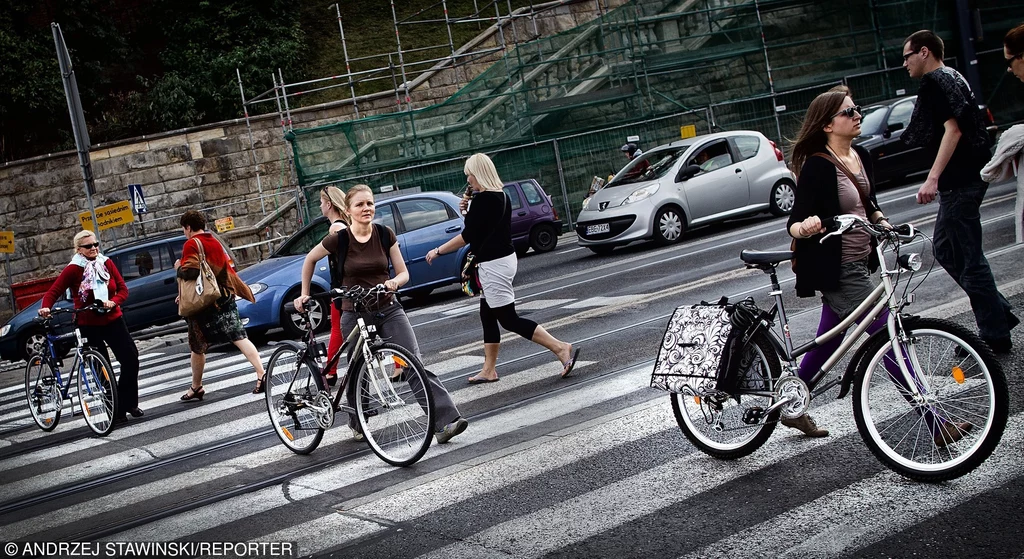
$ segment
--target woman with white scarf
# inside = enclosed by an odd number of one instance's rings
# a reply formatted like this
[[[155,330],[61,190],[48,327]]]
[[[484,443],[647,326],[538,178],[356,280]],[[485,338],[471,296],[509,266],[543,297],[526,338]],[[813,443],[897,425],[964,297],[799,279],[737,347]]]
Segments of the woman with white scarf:
[[[1001,182],[1012,179],[1016,175],[1017,191],[1015,210],[1015,243],[1024,243],[1024,175],[1020,168],[1024,163],[1024,124],[1018,124],[1011,127],[1002,133],[992,158],[984,167],[981,172],[982,179],[990,183]],[[1024,23],[1008,32],[1004,39],[1004,58],[1007,63],[1007,71],[1024,83]]]
[[[128,330],[120,306],[128,299],[128,290],[122,276],[113,261],[100,253],[99,244],[94,233],[84,229],[74,236],[75,255],[44,296],[38,314],[45,317],[50,315],[50,309],[65,290],[71,289],[74,307],[79,310],[100,301],[105,311],[89,310],[78,315],[78,326],[87,344],[105,353],[108,346],[120,364],[120,373],[117,380],[118,401],[116,422],[125,422],[127,413],[136,418],[145,415],[138,405],[138,387],[139,355],[135,343]]]

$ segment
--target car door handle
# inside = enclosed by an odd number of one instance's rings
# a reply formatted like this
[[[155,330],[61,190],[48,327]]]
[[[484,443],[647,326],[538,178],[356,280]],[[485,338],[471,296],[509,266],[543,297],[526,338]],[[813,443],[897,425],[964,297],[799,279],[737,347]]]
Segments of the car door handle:
[[[736,168],[734,172],[737,174],[738,174],[742,173],[742,169],[740,168]]]
[[[448,228],[444,231],[447,233],[453,233],[461,230],[463,226],[453,226]]]
[[[525,211],[518,212],[517,216],[523,216],[527,215],[527,213],[526,211]]]

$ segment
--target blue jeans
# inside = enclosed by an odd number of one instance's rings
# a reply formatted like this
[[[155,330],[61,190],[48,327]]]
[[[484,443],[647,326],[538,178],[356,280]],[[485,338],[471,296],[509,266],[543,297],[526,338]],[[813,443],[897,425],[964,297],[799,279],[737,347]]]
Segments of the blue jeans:
[[[976,183],[956,190],[941,192],[939,198],[939,209],[936,221],[933,241],[935,259],[968,295],[982,339],[991,340],[1006,339],[1009,335],[1012,306],[998,290],[989,265],[983,253],[982,242],[982,228],[980,220],[980,207],[988,185]]]

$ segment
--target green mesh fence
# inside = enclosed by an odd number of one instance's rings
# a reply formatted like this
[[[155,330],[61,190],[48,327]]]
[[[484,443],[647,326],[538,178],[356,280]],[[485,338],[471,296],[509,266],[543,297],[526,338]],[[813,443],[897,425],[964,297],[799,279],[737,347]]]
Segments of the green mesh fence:
[[[916,29],[931,28],[953,38],[953,4],[934,0],[838,0],[828,3],[786,0],[754,2],[719,0],[647,0],[629,3],[571,31],[515,46],[443,103],[415,110],[406,110],[315,128],[297,129],[287,135],[293,149],[299,184],[309,189],[326,184],[346,185],[361,182],[380,188],[460,191],[465,186],[462,163],[472,152],[489,152],[504,179],[535,178],[551,193],[566,225],[574,220],[593,176],[606,177],[626,163],[618,149],[629,136],[639,136],[644,150],[680,138],[680,126],[694,125],[698,134],[716,130],[750,129],[760,131],[786,151],[813,97],[838,83],[849,85],[858,104],[866,104],[916,92],[917,85],[902,67],[902,40]],[[1009,83],[1001,53],[1001,37],[1017,20],[987,25],[987,38],[979,45],[990,49],[978,55],[986,100],[999,120],[1024,117],[1019,83]],[[1011,17],[1002,4],[979,1],[983,17]],[[955,57],[956,41],[950,39],[946,49]]]

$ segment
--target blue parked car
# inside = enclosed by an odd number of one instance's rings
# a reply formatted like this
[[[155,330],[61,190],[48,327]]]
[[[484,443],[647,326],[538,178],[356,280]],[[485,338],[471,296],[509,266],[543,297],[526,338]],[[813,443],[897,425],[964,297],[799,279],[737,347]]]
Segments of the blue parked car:
[[[425,192],[378,199],[374,221],[391,227],[396,233],[402,254],[410,274],[410,282],[399,292],[412,296],[425,296],[435,288],[459,282],[461,269],[469,247],[441,256],[432,266],[426,263],[425,254],[462,231],[465,222],[458,210],[460,198],[448,192]],[[239,313],[246,328],[253,333],[261,333],[280,325],[290,337],[300,337],[302,333],[297,314],[284,312],[284,305],[294,300],[300,292],[302,262],[311,248],[322,241],[329,228],[326,218],[320,217],[294,234],[266,260],[241,271],[239,275],[252,289],[256,302],[237,300]],[[330,286],[327,258],[317,262],[311,288],[314,293],[328,290]],[[316,328],[323,329],[329,325],[329,311],[316,304],[309,314]]]

